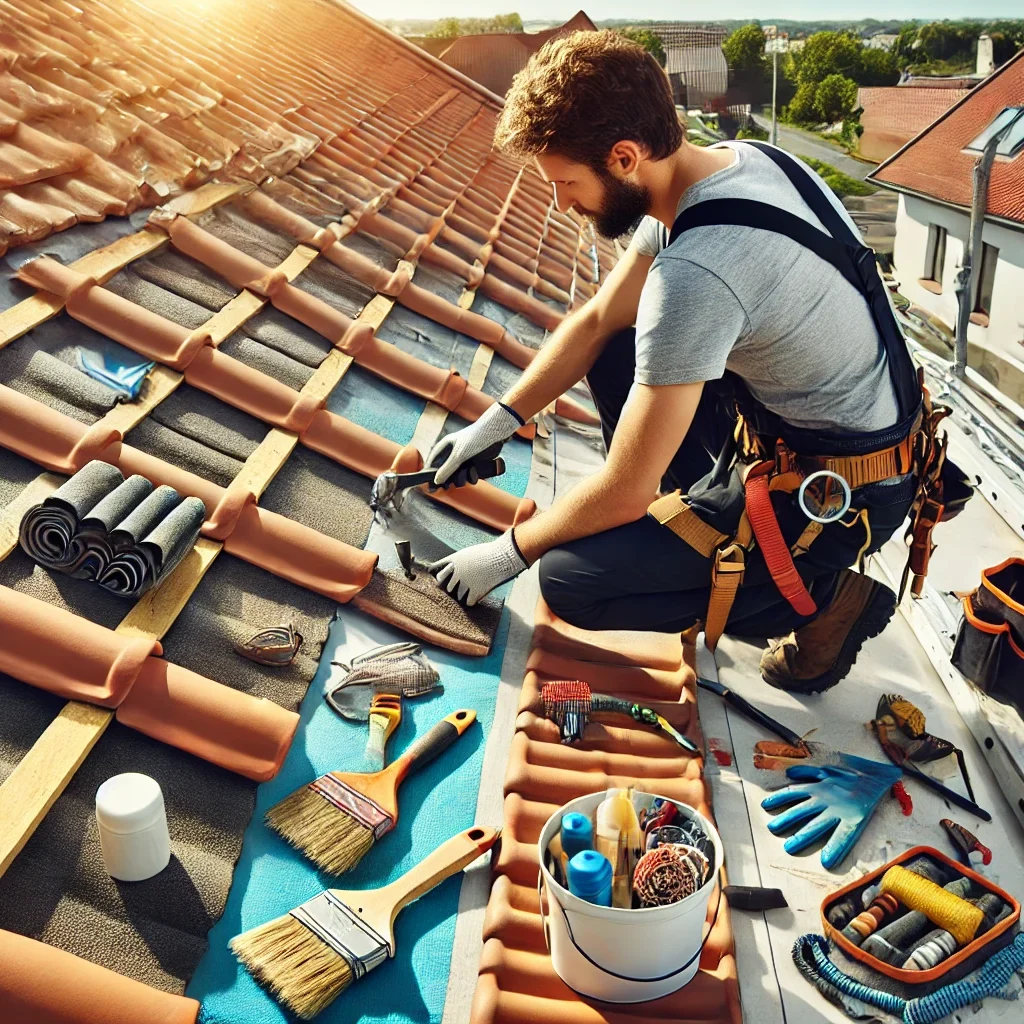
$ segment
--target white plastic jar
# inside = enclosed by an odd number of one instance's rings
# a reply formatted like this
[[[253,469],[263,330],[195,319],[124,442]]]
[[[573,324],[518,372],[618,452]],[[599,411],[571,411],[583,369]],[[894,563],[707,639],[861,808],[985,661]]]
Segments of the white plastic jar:
[[[168,865],[171,852],[164,800],[160,786],[154,779],[139,773],[125,773],[110,778],[101,785],[96,794],[96,815],[104,864],[109,876],[122,881],[141,881],[156,875]]]

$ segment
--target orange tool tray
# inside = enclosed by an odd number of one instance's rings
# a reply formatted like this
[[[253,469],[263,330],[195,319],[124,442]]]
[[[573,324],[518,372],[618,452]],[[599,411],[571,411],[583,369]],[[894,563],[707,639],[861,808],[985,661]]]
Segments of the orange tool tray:
[[[932,847],[918,846],[906,851],[880,867],[827,897],[821,905],[821,915],[826,936],[847,955],[874,970],[902,983],[910,985],[920,985],[935,981],[954,971],[995,939],[1015,926],[1020,916],[1021,904],[1011,895],[968,867]],[[890,867],[903,864],[922,855],[929,857],[969,878],[984,889],[998,896],[1012,907],[1012,912],[1000,922],[953,955],[929,970],[913,971],[898,968],[879,960],[855,945],[827,920],[828,908],[848,894],[864,888],[881,878]]]

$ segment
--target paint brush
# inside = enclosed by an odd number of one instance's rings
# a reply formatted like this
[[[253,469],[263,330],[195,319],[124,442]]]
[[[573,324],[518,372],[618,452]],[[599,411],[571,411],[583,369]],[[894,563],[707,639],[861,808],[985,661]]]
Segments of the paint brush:
[[[385,768],[385,749],[387,741],[401,722],[401,696],[397,694],[382,694],[374,695],[371,704],[368,719],[369,732],[366,750],[366,755],[376,772]]]
[[[476,711],[464,709],[455,712],[440,721],[388,767],[376,773],[328,773],[282,800],[268,811],[265,818],[267,824],[326,872],[341,874],[353,868],[381,837],[394,828],[398,818],[397,789],[407,776],[427,764],[450,746],[476,719]]]
[[[452,837],[394,882],[379,889],[359,891],[327,890],[282,916],[233,938],[228,946],[245,967],[280,1002],[305,1021],[321,1012],[343,991],[395,953],[394,921],[399,912],[408,904],[473,862],[496,843],[501,830],[477,825]]]

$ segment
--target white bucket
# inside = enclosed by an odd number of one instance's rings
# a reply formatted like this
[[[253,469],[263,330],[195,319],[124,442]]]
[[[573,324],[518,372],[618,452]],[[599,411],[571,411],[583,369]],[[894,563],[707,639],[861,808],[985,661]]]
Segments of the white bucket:
[[[722,843],[716,829],[707,819],[687,805],[672,801],[684,818],[696,820],[714,844],[715,871],[698,891],[669,906],[635,909],[596,906],[573,895],[555,880],[545,865],[545,852],[550,841],[558,833],[564,813],[579,812],[591,818],[607,794],[603,791],[575,799],[553,814],[542,829],[538,846],[540,869],[538,891],[545,937],[556,974],[576,993],[610,1003],[634,1003],[660,998],[686,985],[698,971],[708,905],[723,861]],[[636,793],[633,801],[640,807],[656,795]],[[545,914],[545,898],[539,889],[543,879],[549,911]]]

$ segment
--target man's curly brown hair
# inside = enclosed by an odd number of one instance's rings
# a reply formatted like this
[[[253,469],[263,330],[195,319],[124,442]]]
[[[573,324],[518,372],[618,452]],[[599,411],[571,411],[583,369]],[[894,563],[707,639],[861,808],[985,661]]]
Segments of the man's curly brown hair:
[[[495,132],[496,146],[516,156],[530,157],[547,151],[604,171],[610,150],[620,140],[631,140],[645,147],[651,159],[664,159],[680,147],[683,137],[668,78],[656,59],[639,45],[610,30],[595,32],[582,30],[547,42],[529,61],[525,68],[515,76]]]

